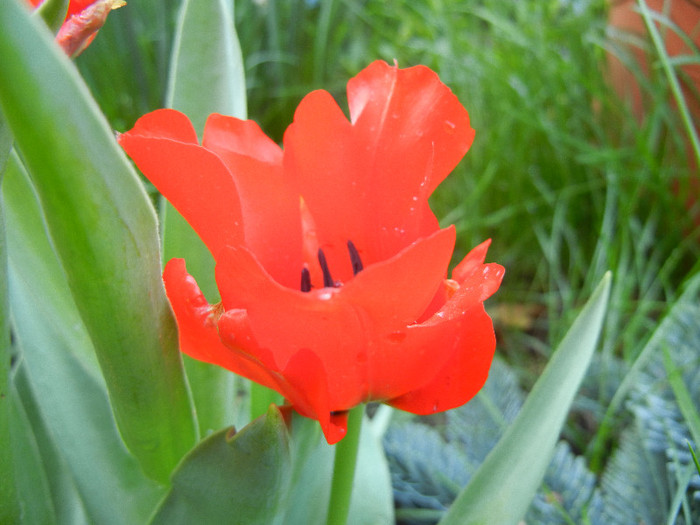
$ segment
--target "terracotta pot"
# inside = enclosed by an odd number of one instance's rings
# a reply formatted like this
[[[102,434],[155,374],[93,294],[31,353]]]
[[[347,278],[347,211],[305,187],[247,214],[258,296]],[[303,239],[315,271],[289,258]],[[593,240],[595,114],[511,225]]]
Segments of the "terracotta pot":
[[[669,18],[687,35],[692,39],[696,47],[700,47],[700,0],[646,0],[647,6],[654,11],[663,12],[666,5]],[[648,39],[648,31],[640,14],[634,11],[636,0],[613,0],[609,15],[609,24],[620,30],[635,33],[644,39]],[[619,93],[631,98],[635,112],[640,120],[644,117],[644,108],[640,88],[634,76],[617,58],[610,56],[609,61],[611,80]],[[679,77],[696,131],[700,132],[700,102],[688,84],[694,84],[696,90],[700,91],[700,63],[681,66],[688,79]],[[698,195],[700,191],[700,180],[696,158],[688,140],[686,150],[690,172],[694,175],[690,179],[690,192],[686,196],[686,206],[692,215],[694,223],[700,227],[700,211],[698,203]],[[673,29],[656,22],[661,33],[669,56],[688,55],[694,53]],[[643,70],[648,72],[647,58],[645,52],[637,46],[631,49]],[[679,190],[679,184],[674,183],[672,187],[674,192]]]
[[[670,19],[686,34],[693,40],[696,46],[700,46],[700,0],[646,0],[647,6],[652,10],[662,13],[666,3],[669,9],[668,14]],[[613,0],[609,15],[609,21],[612,26],[623,31],[635,33],[644,39],[648,34],[643,20],[639,14],[633,10],[636,5],[636,0]],[[642,100],[639,87],[630,71],[615,57],[610,58],[611,77],[614,85],[618,91],[632,97],[635,110],[640,117],[643,113]],[[687,55],[693,52],[674,31],[657,23],[665,42],[666,48],[669,56]],[[693,115],[696,127],[700,121],[700,102],[690,92],[688,88],[684,86],[687,102]],[[700,89],[700,64],[684,65],[682,68],[696,88]],[[644,70],[649,71],[644,52],[638,48],[631,49]]]

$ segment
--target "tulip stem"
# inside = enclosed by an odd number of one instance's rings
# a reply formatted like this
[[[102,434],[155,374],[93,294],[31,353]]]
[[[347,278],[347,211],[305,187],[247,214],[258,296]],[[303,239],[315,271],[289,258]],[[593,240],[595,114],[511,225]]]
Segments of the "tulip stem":
[[[352,492],[362,421],[364,414],[364,405],[360,405],[350,410],[348,418],[348,430],[346,436],[336,445],[333,475],[327,521],[327,525],[345,525],[348,517]]]

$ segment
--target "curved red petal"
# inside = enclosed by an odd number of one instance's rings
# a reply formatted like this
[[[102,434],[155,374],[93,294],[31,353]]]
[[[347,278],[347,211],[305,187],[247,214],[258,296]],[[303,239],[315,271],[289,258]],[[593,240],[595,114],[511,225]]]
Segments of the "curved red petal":
[[[408,335],[426,337],[426,343],[418,347],[444,362],[441,370],[433,378],[428,370],[429,363],[425,365],[423,377],[413,374],[414,382],[410,392],[392,400],[389,404],[398,408],[420,414],[446,410],[466,403],[481,387],[486,380],[495,349],[495,336],[492,322],[483,307],[483,301],[497,290],[504,275],[504,269],[498,264],[483,264],[489,244],[488,240],[472,250],[452,274],[460,279],[459,285],[453,282],[448,293],[449,299],[432,317],[422,323],[408,327]],[[389,352],[384,351],[381,356],[391,359]],[[416,386],[427,379],[428,383],[424,386]],[[411,377],[410,371],[405,373],[406,378]],[[403,384],[411,386],[408,380]],[[424,334],[419,332],[429,330]]]
[[[219,338],[215,311],[201,292],[194,278],[187,273],[184,259],[172,259],[166,264],[163,274],[165,288],[178,324],[180,349],[184,353],[198,360],[216,363],[216,356],[227,351]]]
[[[218,152],[223,151],[239,154],[254,158],[260,161],[272,164],[281,164],[283,155],[280,147],[261,130],[257,123],[251,120],[243,120],[233,117],[216,114],[209,115],[204,129],[203,140],[203,146],[210,150]]]
[[[231,175],[217,156],[196,144],[196,137],[186,117],[172,110],[160,110],[147,115],[138,120],[133,129],[119,136],[119,142],[143,173],[189,222],[215,257],[223,246],[243,243],[243,222],[237,188]]]
[[[188,117],[184,114],[176,110],[170,109],[158,109],[140,117],[135,123],[133,128],[127,132],[119,135],[120,144],[125,137],[132,137],[159,139],[169,139],[178,142],[198,144],[198,138],[195,130]]]
[[[331,413],[328,386],[327,375],[321,360],[310,349],[302,349],[291,357],[282,372],[277,369],[271,351],[260,348],[252,335],[245,311],[235,310],[224,313],[219,322],[219,330],[222,339],[233,351],[237,359],[233,366],[223,366],[241,375],[275,390],[284,396],[299,414],[318,420],[329,444],[337,442],[345,435],[347,426],[347,413]]]
[[[308,349],[302,349],[291,358],[284,370],[283,374],[290,388],[287,393],[287,398],[301,415],[318,420],[328,443],[333,444],[341,440],[347,432],[347,411],[335,412],[331,410],[328,382],[328,376],[322,362],[316,354]]]
[[[302,264],[302,236],[299,195],[293,190],[285,179],[281,165],[282,155],[280,148],[264,135],[256,123],[217,115],[210,115],[205,128],[203,146],[217,155],[226,166],[233,178],[239,194],[245,234],[245,244],[272,277],[285,286],[298,288]]]
[[[288,389],[284,378],[275,367],[271,353],[258,347],[257,343],[252,333],[246,311],[237,309],[227,311],[220,316],[217,327],[220,339],[228,351],[220,353],[215,356],[215,363],[244,377],[274,390],[284,395]]]
[[[470,147],[474,137],[467,111],[448,87],[442,83],[436,73],[424,66],[401,69],[381,61],[375,61],[348,82],[348,99],[353,126],[364,139],[365,143],[374,147],[367,153],[373,158],[375,171],[381,173],[387,170],[401,173],[402,180],[409,189],[401,198],[409,201],[403,203],[404,208],[410,206],[410,198],[422,184],[426,185],[427,194],[418,196],[426,198],[455,167]],[[380,183],[391,186],[393,181],[381,180]]]
[[[228,312],[219,320],[216,307],[209,305],[193,277],[187,273],[184,259],[172,259],[166,265],[163,275],[166,291],[175,315],[178,327],[180,351],[195,359],[217,365],[271,388],[279,390],[277,381],[263,365],[251,358],[239,349],[225,345],[220,337],[218,324],[226,317],[226,327],[230,332],[233,328],[240,338],[245,338],[245,319],[236,318],[235,313]]]
[[[347,302],[353,305],[366,316],[365,325],[377,333],[387,333],[402,329],[416,321],[424,312],[444,280],[455,242],[455,231],[453,226],[439,231],[427,238],[419,240],[389,260],[369,266],[342,287],[340,293]]]
[[[493,263],[484,264],[487,251],[491,241],[489,239],[472,249],[453,270],[452,274],[452,278],[460,284],[460,289],[457,293],[462,294],[469,293],[477,301],[483,301],[495,293],[499,287],[503,279],[506,270],[499,264]]]
[[[481,389],[487,378],[495,350],[495,336],[491,320],[484,310],[483,305],[479,304],[462,313],[457,327],[451,327],[449,331],[454,335],[450,345],[439,350],[449,356],[442,368],[429,383],[387,402],[393,407],[420,415],[425,415],[458,407],[466,403]]]
[[[340,411],[348,409],[362,401],[368,388],[366,375],[367,363],[367,340],[372,334],[367,332],[358,316],[357,309],[342,298],[341,289],[329,288],[304,293],[281,286],[270,277],[246,248],[230,248],[223,250],[217,263],[216,276],[225,309],[240,308],[247,311],[252,333],[259,347],[272,353],[275,370],[284,370],[292,358],[302,350],[310,350],[320,359],[326,374],[331,411]]]
[[[438,224],[428,205],[427,199],[433,190],[455,166],[470,146],[474,133],[469,124],[468,114],[448,88],[429,69],[420,67],[401,70],[376,61],[348,83],[348,95],[352,120],[350,124],[329,94],[322,91],[313,92],[302,101],[285,136],[285,167],[297,183],[317,226],[319,241],[332,267],[342,261],[344,242],[349,239],[364,249],[369,264],[392,256],[417,238],[426,236],[437,230]]]
[[[330,94],[324,91],[315,91],[303,98],[296,111],[294,121],[287,129],[284,136],[284,162],[285,174],[296,186],[315,225],[315,233],[319,247],[323,249],[330,267],[334,269],[334,277],[342,281],[348,280],[353,274],[347,267],[346,241],[351,240],[366,250],[366,265],[382,259],[369,248],[368,235],[372,227],[362,208],[362,203],[369,190],[361,182],[363,178],[362,167],[358,161],[363,153],[355,144],[350,124]]]

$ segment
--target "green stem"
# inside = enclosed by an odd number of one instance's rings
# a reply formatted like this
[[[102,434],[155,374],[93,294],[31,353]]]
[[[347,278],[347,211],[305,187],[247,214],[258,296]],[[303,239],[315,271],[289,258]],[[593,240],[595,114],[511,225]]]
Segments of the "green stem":
[[[350,411],[348,419],[348,431],[345,437],[336,445],[333,477],[328,512],[327,525],[345,525],[348,517],[352,492],[361,429],[364,412],[364,405],[359,405]]]

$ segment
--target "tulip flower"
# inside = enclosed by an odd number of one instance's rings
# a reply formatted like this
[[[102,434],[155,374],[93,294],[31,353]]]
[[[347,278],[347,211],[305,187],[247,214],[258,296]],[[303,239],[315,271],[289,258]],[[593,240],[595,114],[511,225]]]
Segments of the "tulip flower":
[[[127,3],[122,0],[70,0],[65,19],[56,36],[56,41],[69,56],[77,56],[90,44],[96,35],[98,30],[103,26],[110,11],[121,7]],[[37,9],[45,0],[27,0],[31,5]]]
[[[253,122],[215,114],[207,120],[201,145],[187,116],[174,110],[158,110],[140,118],[132,129],[120,136],[118,141],[144,174],[192,225],[214,256],[221,303],[210,306],[180,258],[169,261],[162,276],[178,323],[181,351],[196,359],[219,365],[281,393],[299,414],[318,420],[329,444],[341,440],[347,430],[347,413],[353,406],[374,400],[417,414],[429,414],[460,406],[475,395],[486,380],[495,349],[495,330],[482,302],[497,290],[505,272],[499,264],[484,264],[488,241],[474,248],[446,279],[456,237],[454,226],[441,228],[428,203],[428,197],[464,156],[475,137],[467,112],[433,71],[423,66],[402,69],[377,60],[348,82],[349,121],[329,93],[320,90],[310,93],[301,102],[280,148]]]

